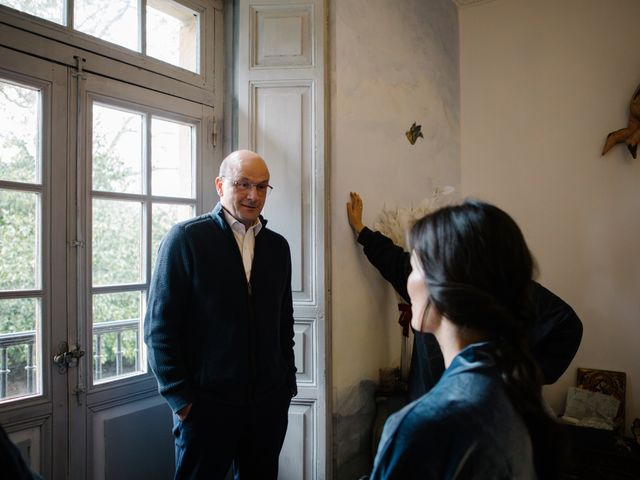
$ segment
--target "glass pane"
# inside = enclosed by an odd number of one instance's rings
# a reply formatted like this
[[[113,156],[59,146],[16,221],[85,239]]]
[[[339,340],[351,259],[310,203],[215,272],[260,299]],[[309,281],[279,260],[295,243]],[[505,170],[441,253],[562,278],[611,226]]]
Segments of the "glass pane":
[[[0,299],[0,401],[6,399],[32,395],[40,393],[41,377],[41,371],[38,367],[40,354],[39,325],[39,299],[33,298],[22,298],[18,299]]]
[[[61,25],[66,25],[65,6],[65,0],[0,0],[0,4],[8,6],[15,9],[38,17],[47,20],[57,23]]]
[[[140,52],[138,27],[139,5],[139,0],[74,0],[74,29],[104,40]]]
[[[2,112],[2,122],[0,122],[0,179],[10,181],[36,183],[39,176],[37,170],[39,154],[40,132],[40,92],[34,89],[16,85],[5,81],[0,81],[0,112]]]
[[[93,295],[93,367],[94,383],[115,379],[121,376],[144,371],[144,366],[141,360],[141,343],[140,327],[142,320],[142,307],[141,292],[136,291]]]
[[[93,190],[130,193],[142,193],[142,185],[143,115],[104,106],[97,104],[93,104],[93,158],[92,162]]]
[[[158,196],[193,197],[193,172],[192,127],[174,122],[153,118],[152,123],[152,194]]]
[[[39,194],[30,192],[22,192],[0,189],[0,290],[10,290],[35,289],[40,287],[40,273],[39,268],[40,256],[38,223],[39,219]]]
[[[92,237],[92,257],[93,285],[98,286],[137,283],[142,282],[142,204],[138,202],[131,202],[97,199],[93,198]]]
[[[199,13],[171,0],[148,0],[146,9],[147,17],[147,55],[197,73],[199,69],[198,55],[199,49]]]
[[[160,242],[171,226],[183,220],[185,220],[194,216],[194,206],[184,205],[154,204],[152,208],[152,270],[153,270]]]

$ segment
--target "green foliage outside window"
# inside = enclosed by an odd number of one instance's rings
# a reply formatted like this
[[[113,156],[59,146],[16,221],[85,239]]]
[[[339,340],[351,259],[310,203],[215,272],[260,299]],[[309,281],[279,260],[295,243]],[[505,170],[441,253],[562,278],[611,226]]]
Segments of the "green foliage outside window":
[[[40,243],[38,225],[40,204],[38,192],[0,188],[0,290],[9,291],[35,289],[39,288]],[[36,183],[36,161],[38,138],[38,113],[39,93],[35,90],[0,81],[0,105],[5,121],[0,132],[0,179],[16,182]],[[35,298],[5,298],[0,301],[0,334],[11,334],[35,331],[38,317],[39,300]],[[26,392],[27,383],[28,345],[13,345],[6,348],[7,362],[7,389],[5,396],[15,396]],[[37,362],[34,349],[33,363]]]
[[[92,204],[92,282],[94,286],[118,285],[144,282],[142,269],[143,251],[142,204],[138,202],[108,200],[94,197]],[[123,156],[118,146],[119,140],[128,135],[139,136],[141,129],[132,122],[140,116],[130,115],[115,133],[109,131],[110,125],[103,125],[103,117],[99,113],[105,111],[105,106],[94,107],[92,178],[94,191],[136,191],[135,185],[139,180],[139,174]],[[93,324],[140,318],[142,311],[141,291],[92,295]],[[101,379],[116,375],[117,338],[115,332],[100,336],[100,358],[94,358],[94,362],[100,362]],[[121,346],[123,373],[134,372],[139,345],[134,330],[127,330],[121,334]],[[93,353],[98,351],[98,335],[93,334]]]

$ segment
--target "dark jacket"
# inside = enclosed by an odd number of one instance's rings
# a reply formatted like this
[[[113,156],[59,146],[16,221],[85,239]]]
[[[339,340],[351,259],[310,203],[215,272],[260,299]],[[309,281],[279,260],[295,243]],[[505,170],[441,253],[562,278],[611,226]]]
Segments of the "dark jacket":
[[[371,480],[452,479],[536,479],[531,438],[524,420],[514,407],[506,391],[492,353],[490,341],[467,346],[454,359],[436,386],[428,393],[390,417],[386,422],[375,460]]]
[[[541,369],[546,384],[554,383],[564,372],[571,362],[577,351],[582,337],[582,323],[572,308],[561,299],[535,281],[531,296],[536,314],[536,321],[529,333],[532,354]],[[381,233],[365,227],[358,236],[358,242],[363,245],[365,254],[368,259],[391,284],[399,295],[408,302],[410,301],[406,286],[408,277],[411,271],[410,255]],[[415,332],[409,380],[409,395],[411,399],[416,399],[431,389],[442,375],[444,364],[440,349],[434,336],[429,333]]]
[[[173,226],[161,243],[150,289],[145,324],[145,342],[148,347],[150,365],[158,380],[159,390],[174,412],[196,400],[199,392],[204,392],[222,402],[240,404],[262,399],[287,383],[293,392],[295,388],[295,370],[293,347],[293,312],[291,288],[291,263],[288,243],[282,236],[266,228],[266,221],[261,217],[263,227],[256,237],[251,279],[247,282],[240,252],[232,231],[224,217],[222,208],[219,203],[212,212]]]

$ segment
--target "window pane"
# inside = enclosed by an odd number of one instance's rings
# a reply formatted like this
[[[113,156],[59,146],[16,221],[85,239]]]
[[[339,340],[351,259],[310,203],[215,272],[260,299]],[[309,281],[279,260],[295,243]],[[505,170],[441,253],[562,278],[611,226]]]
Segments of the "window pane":
[[[0,0],[0,4],[8,6],[15,9],[62,25],[66,25],[65,10],[65,0]]]
[[[0,122],[0,180],[34,183],[38,180],[37,168],[39,155],[40,109],[40,92],[34,89],[20,86],[0,80],[0,112],[2,112],[2,122]]]
[[[0,290],[36,289],[40,287],[39,270],[40,255],[38,222],[39,216],[39,194],[30,192],[22,192],[0,189]]]
[[[170,0],[148,0],[146,9],[147,17],[147,55],[197,73],[198,69],[199,16],[197,12]]]
[[[121,376],[145,370],[141,359],[141,343],[140,327],[142,320],[142,308],[141,291],[103,294],[97,294],[93,296],[93,364],[94,384],[102,381],[115,379]]]
[[[93,190],[130,193],[142,193],[142,162],[143,140],[142,136],[143,128],[143,115],[95,104],[93,108],[93,175]]]
[[[5,399],[37,394],[40,393],[41,377],[41,372],[38,367],[40,346],[39,333],[39,300],[34,298],[22,298],[18,299],[0,299],[0,401]]]
[[[152,194],[158,196],[193,197],[193,172],[192,127],[174,122],[153,118],[152,123]]]
[[[74,29],[104,40],[140,52],[138,27],[139,5],[139,0],[74,0]]]
[[[194,206],[184,205],[154,204],[152,208],[152,271],[154,267],[160,242],[171,226],[183,220],[185,220],[194,216]]]
[[[92,253],[93,285],[98,286],[137,283],[141,282],[142,276],[142,204],[138,202],[129,202],[98,199],[93,198],[92,236]]]

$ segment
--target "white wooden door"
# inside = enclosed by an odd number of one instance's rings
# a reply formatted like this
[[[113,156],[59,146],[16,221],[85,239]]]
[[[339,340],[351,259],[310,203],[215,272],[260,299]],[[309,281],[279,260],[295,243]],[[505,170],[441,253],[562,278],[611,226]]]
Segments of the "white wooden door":
[[[261,154],[268,163],[274,188],[263,213],[271,228],[285,236],[291,247],[293,268],[292,277],[295,324],[295,354],[299,395],[293,399],[289,413],[289,426],[280,459],[280,478],[284,480],[323,479],[330,476],[328,440],[327,381],[327,346],[325,250],[324,65],[324,39],[325,13],[323,0],[313,0],[306,2],[263,0],[240,0],[238,13],[237,95],[238,99],[237,128],[238,148],[248,148]]]

